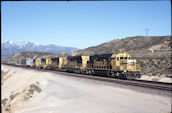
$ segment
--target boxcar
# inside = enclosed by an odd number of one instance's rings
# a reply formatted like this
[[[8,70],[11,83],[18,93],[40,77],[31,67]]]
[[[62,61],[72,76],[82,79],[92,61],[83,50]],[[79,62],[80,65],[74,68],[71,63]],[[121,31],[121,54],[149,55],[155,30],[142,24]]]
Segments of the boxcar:
[[[32,67],[33,65],[33,59],[26,59],[26,66],[28,67]]]
[[[20,59],[20,66],[26,66],[26,60],[27,59],[24,58]]]

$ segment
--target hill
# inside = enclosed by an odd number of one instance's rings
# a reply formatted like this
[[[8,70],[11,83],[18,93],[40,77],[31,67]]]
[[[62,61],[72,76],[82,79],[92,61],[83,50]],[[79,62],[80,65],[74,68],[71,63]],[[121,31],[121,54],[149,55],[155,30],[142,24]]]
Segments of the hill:
[[[129,37],[122,39],[113,40],[99,45],[97,46],[91,47],[81,50],[76,51],[73,55],[84,55],[103,54],[108,54],[112,53],[123,52],[125,51],[130,53],[133,58],[137,59],[138,63],[141,64],[142,71],[141,72],[142,75],[155,76],[161,76],[161,77],[165,76],[172,77],[171,71],[172,73],[171,62],[171,44],[170,39],[171,41],[171,36],[153,36],[147,37],[141,36],[137,36],[135,37]]]
[[[59,54],[44,52],[20,52],[15,54],[12,56],[8,58],[11,59],[24,58],[32,58],[30,59],[37,58],[48,58],[61,56],[65,56],[68,54]]]
[[[137,55],[133,55],[137,57],[141,55],[142,57],[148,55],[150,57],[150,52],[154,54],[151,54],[152,55],[156,54],[161,56],[164,51],[161,50],[165,50],[168,54],[169,57],[169,52],[171,48],[170,44],[170,40],[171,36],[153,36],[147,37],[142,36],[138,36],[134,37],[129,37],[122,39],[113,40],[99,45],[80,50],[74,52],[73,55],[84,55],[101,54],[108,54],[120,52],[125,52],[123,51],[134,53]],[[158,50],[159,54],[160,55],[157,54],[157,52]],[[146,51],[146,55],[145,53]]]

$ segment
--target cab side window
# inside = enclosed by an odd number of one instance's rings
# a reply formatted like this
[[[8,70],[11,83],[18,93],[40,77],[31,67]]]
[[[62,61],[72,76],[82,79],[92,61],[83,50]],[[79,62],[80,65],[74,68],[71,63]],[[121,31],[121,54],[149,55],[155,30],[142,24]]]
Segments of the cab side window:
[[[119,57],[117,57],[117,61],[119,61]]]

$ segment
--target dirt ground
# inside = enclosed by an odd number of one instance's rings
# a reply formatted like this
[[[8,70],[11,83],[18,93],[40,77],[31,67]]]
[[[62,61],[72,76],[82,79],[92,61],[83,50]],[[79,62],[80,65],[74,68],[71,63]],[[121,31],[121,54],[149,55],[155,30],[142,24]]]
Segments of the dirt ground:
[[[162,77],[156,76],[155,76],[141,75],[143,76],[139,79],[143,80],[152,81],[163,82],[168,83],[172,83],[172,78],[166,77],[160,76]]]
[[[1,101],[2,113],[62,113],[171,113],[171,97],[166,97],[158,95],[148,94],[142,93],[127,89],[101,84],[101,82],[92,82],[88,80],[77,79],[70,77],[57,74],[49,72],[42,72],[33,70],[29,70],[16,67],[7,66],[5,65],[1,65],[1,74],[2,78],[1,82],[2,94]]]

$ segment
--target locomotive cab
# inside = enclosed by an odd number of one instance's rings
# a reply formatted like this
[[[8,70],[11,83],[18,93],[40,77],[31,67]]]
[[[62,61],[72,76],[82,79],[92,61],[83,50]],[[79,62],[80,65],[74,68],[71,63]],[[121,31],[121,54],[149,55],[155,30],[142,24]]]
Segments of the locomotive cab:
[[[113,54],[111,57],[111,63],[112,69],[112,73],[120,73],[121,76],[125,76],[124,78],[130,79],[131,77],[131,79],[134,78],[138,78],[140,77],[140,73],[141,69],[140,70],[140,65],[138,64],[137,63],[136,59],[131,59],[131,57],[128,53],[124,52],[123,53]]]
[[[130,60],[131,58],[131,57],[128,53],[124,52],[124,53],[113,54],[111,57],[111,60],[112,70],[121,71],[126,69],[127,65],[127,60]]]

